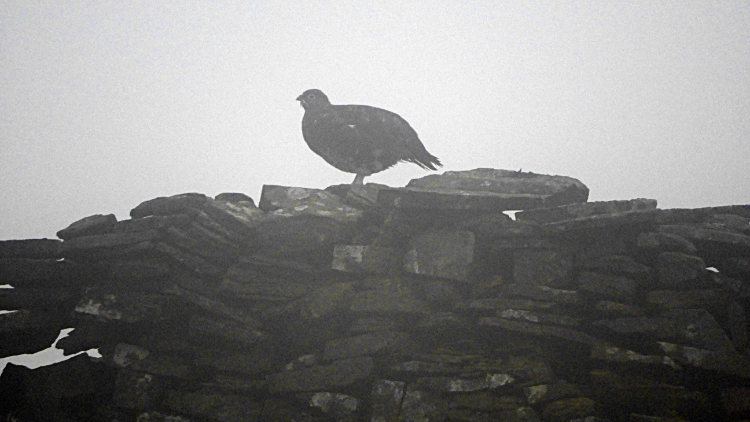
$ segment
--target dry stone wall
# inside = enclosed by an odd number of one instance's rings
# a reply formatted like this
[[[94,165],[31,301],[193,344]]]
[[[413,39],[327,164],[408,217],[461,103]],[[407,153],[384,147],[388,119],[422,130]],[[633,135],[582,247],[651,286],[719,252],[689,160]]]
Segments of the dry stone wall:
[[[97,347],[103,357],[97,360],[84,355],[34,370],[10,364],[0,378],[1,415],[9,420],[180,421],[361,421],[384,422],[451,421],[728,421],[750,419],[750,361],[747,314],[750,307],[750,205],[693,209],[659,209],[651,199],[588,202],[588,188],[573,178],[477,168],[414,180],[405,188],[341,185],[323,190],[265,185],[258,207],[244,194],[223,194],[213,198],[193,193],[153,199],[134,207],[129,220],[117,221],[113,215],[87,217],[58,232],[59,240],[37,239],[0,242],[0,281],[15,288],[0,290],[0,309],[17,311],[0,315],[0,357],[34,352],[49,346],[62,328],[76,328],[56,345],[69,354]],[[515,221],[502,212],[517,209]]]

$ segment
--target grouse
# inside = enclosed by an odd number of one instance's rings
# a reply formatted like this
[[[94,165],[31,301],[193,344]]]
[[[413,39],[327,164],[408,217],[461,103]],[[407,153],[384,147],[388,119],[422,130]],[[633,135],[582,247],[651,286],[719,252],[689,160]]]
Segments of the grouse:
[[[364,177],[384,170],[401,161],[411,162],[425,169],[437,170],[435,166],[442,166],[438,158],[428,152],[409,123],[398,115],[389,111],[365,105],[332,105],[326,95],[318,89],[309,89],[297,98],[305,111],[302,121],[302,130],[303,136],[310,149],[334,167],[342,171],[357,174],[352,184],[362,185]]]

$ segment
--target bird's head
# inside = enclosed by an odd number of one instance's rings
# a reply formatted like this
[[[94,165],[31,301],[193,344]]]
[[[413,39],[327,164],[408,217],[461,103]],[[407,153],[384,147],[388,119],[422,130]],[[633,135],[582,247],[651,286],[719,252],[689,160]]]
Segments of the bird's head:
[[[317,89],[309,89],[295,99],[300,102],[301,105],[305,110],[317,108],[330,105],[330,103],[327,97],[321,90]]]

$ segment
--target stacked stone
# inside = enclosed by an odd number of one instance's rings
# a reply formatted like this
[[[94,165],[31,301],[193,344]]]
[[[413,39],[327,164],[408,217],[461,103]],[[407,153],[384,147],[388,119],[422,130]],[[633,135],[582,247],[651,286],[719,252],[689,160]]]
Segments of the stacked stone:
[[[35,352],[47,347],[55,341],[61,329],[72,323],[69,310],[77,299],[77,289],[80,285],[80,278],[77,273],[78,268],[74,264],[62,261],[61,244],[59,240],[38,239],[0,242],[0,285],[10,285],[14,288],[0,288],[0,309],[14,312],[0,314],[0,357],[4,357]]]
[[[57,345],[70,353],[98,346],[105,365],[76,359],[46,368],[44,377],[9,366],[0,382],[10,374],[25,381],[24,391],[49,390],[48,395],[27,394],[25,404],[56,400],[45,412],[89,406],[87,417],[96,420],[315,421],[673,421],[734,420],[750,416],[750,379],[746,313],[750,306],[750,206],[659,211],[654,200],[587,202],[588,188],[573,178],[478,168],[415,180],[400,190],[376,185],[331,187],[327,191],[265,185],[258,208],[245,196],[187,194],[144,202],[131,212],[132,219],[118,222],[110,215],[83,219],[57,235],[65,240],[56,255],[81,274],[65,324],[77,329]],[[49,379],[80,373],[83,381],[64,390],[50,387]],[[514,221],[503,212],[519,210]]]

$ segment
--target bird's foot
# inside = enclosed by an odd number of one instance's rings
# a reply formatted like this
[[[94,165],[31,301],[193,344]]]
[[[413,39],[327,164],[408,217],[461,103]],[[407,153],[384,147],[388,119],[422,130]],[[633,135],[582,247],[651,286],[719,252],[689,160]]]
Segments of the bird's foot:
[[[354,185],[363,185],[363,181],[365,176],[364,174],[357,174],[353,182],[351,183]]]

